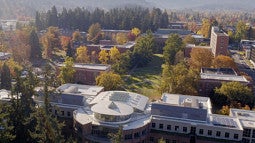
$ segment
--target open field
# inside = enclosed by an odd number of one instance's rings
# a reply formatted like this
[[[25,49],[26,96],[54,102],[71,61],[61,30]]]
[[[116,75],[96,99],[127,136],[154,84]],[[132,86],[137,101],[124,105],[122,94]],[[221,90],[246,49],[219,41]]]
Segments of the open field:
[[[159,92],[159,88],[161,76],[161,66],[163,62],[163,55],[157,54],[155,54],[153,58],[151,63],[149,63],[146,67],[138,68],[134,69],[131,75],[126,75],[123,77],[125,80],[125,86],[124,88],[128,91],[139,93],[148,97],[152,100],[158,99],[161,97],[161,93]]]

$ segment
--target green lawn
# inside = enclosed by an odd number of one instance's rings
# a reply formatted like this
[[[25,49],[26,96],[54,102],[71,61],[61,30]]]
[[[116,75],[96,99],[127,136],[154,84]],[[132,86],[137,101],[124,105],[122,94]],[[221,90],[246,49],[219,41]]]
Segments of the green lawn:
[[[155,54],[153,58],[151,63],[149,63],[146,67],[138,68],[134,69],[131,75],[126,75],[122,78],[125,79],[125,86],[124,88],[128,91],[139,93],[143,95],[148,96],[151,100],[158,99],[161,97],[161,94],[158,89],[159,89],[161,74],[161,66],[163,62],[163,55],[159,54]]]

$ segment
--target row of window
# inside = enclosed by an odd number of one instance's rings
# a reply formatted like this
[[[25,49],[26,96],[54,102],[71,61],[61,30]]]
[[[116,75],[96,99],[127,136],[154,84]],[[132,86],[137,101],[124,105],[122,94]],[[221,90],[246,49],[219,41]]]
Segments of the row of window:
[[[251,139],[243,138],[242,141],[242,143],[251,143],[255,143],[255,139],[249,140]],[[250,141],[251,141],[252,142],[250,142]]]
[[[177,143],[177,140],[174,140],[164,139],[165,143]],[[150,142],[155,142],[156,141],[154,137],[150,137]],[[183,143],[185,143],[184,141]],[[159,140],[159,139],[158,138],[158,140]]]
[[[60,111],[61,114],[58,113],[58,110],[55,110],[55,115],[66,116],[71,117],[71,113],[72,112],[68,111],[66,113],[65,115],[65,111]],[[49,112],[52,112],[52,109],[49,109]]]
[[[144,136],[148,133],[147,132],[145,128],[142,132],[137,132],[133,134],[129,134],[125,135],[125,140],[127,140],[135,138],[136,139],[137,138],[141,138],[139,137]]]
[[[204,131],[204,129],[199,129],[199,130],[198,134],[201,135],[206,135],[211,136],[213,135],[213,131],[211,130],[207,130],[207,135]],[[222,131],[216,131],[216,137],[221,137],[230,138],[230,133],[226,132],[225,131],[224,137],[221,132]],[[174,126],[173,131],[179,132],[180,131],[184,132],[182,133],[187,133],[188,129],[187,127],[183,127],[182,130],[181,130],[179,126]],[[172,130],[172,126],[171,125],[167,125],[166,129],[170,131]],[[157,128],[162,129],[164,128],[164,124],[159,124],[159,127]],[[194,126],[190,132],[195,133],[196,133],[196,129]],[[156,123],[152,123],[151,126],[152,128],[156,128]],[[238,139],[238,134],[234,134],[233,138],[236,139]]]
[[[255,138],[255,128],[254,130],[250,129],[244,129],[243,133],[243,137],[250,137]]]

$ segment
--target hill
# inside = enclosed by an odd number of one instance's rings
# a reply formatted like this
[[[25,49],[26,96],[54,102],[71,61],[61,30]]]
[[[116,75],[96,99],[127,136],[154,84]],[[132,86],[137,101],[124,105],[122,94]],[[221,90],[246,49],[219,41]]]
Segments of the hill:
[[[253,0],[195,0],[156,0],[158,1],[152,0],[95,0],[39,0],[0,0],[0,18],[6,19],[15,18],[18,16],[33,16],[35,13],[35,11],[46,11],[54,5],[60,10],[64,7],[68,8],[81,7],[92,9],[98,7],[104,9],[109,9],[119,7],[124,7],[137,6],[148,7],[150,8],[155,7],[163,9],[174,9],[179,10],[183,9],[204,10],[227,10],[250,11],[254,10],[253,4]]]

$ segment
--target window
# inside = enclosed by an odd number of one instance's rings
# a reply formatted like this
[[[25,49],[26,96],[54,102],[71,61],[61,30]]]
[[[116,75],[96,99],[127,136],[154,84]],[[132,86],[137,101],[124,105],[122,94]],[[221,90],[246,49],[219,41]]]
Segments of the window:
[[[172,140],[172,143],[177,143],[177,141],[176,140]]]
[[[154,137],[150,137],[150,141],[153,142],[154,142]]]
[[[132,134],[127,134],[129,135],[125,135],[125,140],[132,139]]]
[[[221,133],[220,131],[217,131],[216,134],[217,137],[220,137]]]
[[[167,130],[171,130],[171,125],[167,125]]]
[[[175,126],[175,131],[178,131],[179,130],[179,126]]]
[[[211,136],[212,134],[212,130],[208,130],[208,135]]]
[[[234,139],[238,139],[239,134],[238,136],[238,134],[234,134]]]
[[[58,114],[56,109],[55,111],[55,115],[57,115]]]
[[[203,135],[203,129],[199,129],[199,134]]]
[[[183,127],[183,132],[187,132],[187,127]]]
[[[191,131],[190,132],[191,134],[195,134],[196,132],[196,127],[191,127]]]
[[[146,135],[146,130],[145,128],[142,132],[142,135]]]
[[[250,137],[251,135],[251,129],[244,129],[243,133],[243,137]]]
[[[61,115],[64,116],[64,111],[61,111]]]
[[[251,143],[255,143],[255,139],[252,139]]]
[[[253,130],[252,137],[253,138],[255,138],[255,130]]]
[[[157,123],[152,123],[152,128],[155,128],[156,124]]]
[[[243,138],[242,141],[242,143],[250,143],[250,139]]]
[[[134,133],[134,138],[139,138],[140,137],[140,133],[139,132],[135,132],[137,133]]]
[[[225,138],[229,138],[229,133],[227,131],[225,134]]]
[[[169,139],[165,139],[165,143],[170,143]]]
[[[68,110],[67,115],[68,116],[69,116],[70,118],[71,114]]]
[[[163,124],[159,124],[159,129],[163,129]]]

